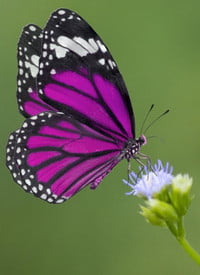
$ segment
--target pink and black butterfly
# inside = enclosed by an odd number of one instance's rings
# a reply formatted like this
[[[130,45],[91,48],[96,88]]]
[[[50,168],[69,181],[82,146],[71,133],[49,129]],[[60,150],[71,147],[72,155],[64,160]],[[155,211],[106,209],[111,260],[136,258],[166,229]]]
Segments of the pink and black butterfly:
[[[19,111],[27,118],[20,129],[10,135],[7,147],[7,165],[15,181],[26,191],[50,203],[62,203],[87,185],[95,189],[102,180],[118,162],[125,158],[128,162],[132,158],[137,159],[140,147],[146,143],[146,139],[144,135],[138,138],[135,137],[135,127],[134,116],[127,90],[121,75],[109,51],[95,31],[75,12],[65,9],[59,9],[52,14],[47,24],[43,30],[32,24],[24,28],[18,44],[18,80],[17,96]]]

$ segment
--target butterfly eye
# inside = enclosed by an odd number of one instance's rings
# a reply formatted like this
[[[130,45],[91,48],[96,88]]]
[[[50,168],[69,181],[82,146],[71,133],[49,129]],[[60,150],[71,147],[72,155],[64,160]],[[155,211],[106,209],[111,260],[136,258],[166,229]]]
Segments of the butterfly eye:
[[[140,145],[145,145],[147,142],[147,138],[143,135],[140,136],[138,142],[139,140]]]

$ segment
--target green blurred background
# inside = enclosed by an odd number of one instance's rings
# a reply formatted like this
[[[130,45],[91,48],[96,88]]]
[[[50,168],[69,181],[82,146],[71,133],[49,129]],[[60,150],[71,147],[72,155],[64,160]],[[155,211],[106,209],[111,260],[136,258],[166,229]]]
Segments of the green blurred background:
[[[124,160],[109,174],[95,192],[87,188],[63,205],[50,205],[24,192],[14,183],[5,165],[5,147],[9,133],[21,125],[23,118],[19,115],[15,98],[16,84],[16,46],[22,27],[30,22],[43,26],[53,10],[62,7],[73,9],[86,19],[101,36],[111,51],[120,68],[128,87],[136,117],[138,134],[145,114],[152,103],[157,105],[151,117],[155,117],[168,108],[172,111],[149,130],[148,135],[157,135],[157,139],[151,139],[142,151],[151,156],[153,161],[159,158],[174,165],[175,172],[190,173],[194,178],[194,188],[195,198],[185,221],[189,240],[200,252],[200,178],[199,174],[200,164],[200,57],[200,1],[126,0],[122,1],[106,0],[75,0],[71,1],[57,0],[12,1],[0,0],[0,76],[1,106],[0,110],[1,126],[1,146],[0,233],[0,275],[36,275],[68,274],[73,275],[117,275],[148,274],[177,275],[200,274],[199,267],[187,256],[167,230],[148,225],[139,214],[139,200],[133,197],[127,197],[123,194],[128,190],[120,180],[127,177],[127,164]],[[134,161],[131,168],[136,169],[137,165]]]

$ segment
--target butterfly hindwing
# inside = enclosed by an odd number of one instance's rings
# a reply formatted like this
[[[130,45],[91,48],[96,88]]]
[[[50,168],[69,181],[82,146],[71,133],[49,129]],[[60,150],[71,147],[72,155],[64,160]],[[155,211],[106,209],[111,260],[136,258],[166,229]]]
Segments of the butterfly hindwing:
[[[25,191],[33,193],[34,195],[51,203],[60,203],[69,198],[85,186],[90,184],[91,188],[95,188],[110,171],[121,159],[121,151],[123,147],[123,143],[116,143],[115,139],[104,136],[87,126],[79,122],[72,117],[60,113],[50,112],[45,112],[27,119],[23,124],[12,143],[9,141],[7,148],[7,159],[14,161],[10,168],[11,172],[17,174],[18,182]]]
[[[6,152],[6,164],[12,175],[14,180],[15,181],[20,185],[22,185],[22,180],[19,167],[15,160],[14,156],[16,151],[17,140],[20,129],[17,130],[10,134],[7,145]]]
[[[42,29],[35,25],[31,24],[24,27],[18,43],[18,65],[17,88],[17,98],[19,110],[22,114],[26,117],[37,114],[41,112],[55,110],[54,108],[48,105],[44,102],[38,97],[37,88],[37,76],[39,69],[39,59],[41,54],[42,38]]]
[[[60,111],[71,114],[80,121],[116,137],[116,139],[120,139],[135,138],[134,121],[133,112],[127,90],[121,75],[109,51],[95,31],[77,14],[69,10],[63,9],[59,9],[53,13],[43,31],[42,54],[40,58],[39,65],[38,85],[39,95],[44,101]]]

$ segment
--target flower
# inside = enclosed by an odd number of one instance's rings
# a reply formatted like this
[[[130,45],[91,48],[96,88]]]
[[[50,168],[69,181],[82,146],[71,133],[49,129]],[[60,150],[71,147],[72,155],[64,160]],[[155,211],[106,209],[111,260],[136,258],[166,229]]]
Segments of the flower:
[[[128,182],[127,180],[123,180],[124,183],[132,188],[133,189],[125,194],[129,195],[133,195],[132,194],[136,196],[145,197],[146,199],[150,199],[154,197],[154,195],[158,193],[166,186],[170,184],[173,178],[172,171],[173,171],[173,167],[168,165],[170,164],[168,162],[164,167],[160,160],[158,160],[158,162],[152,167],[151,168],[150,172],[148,166],[140,167],[140,174],[141,172],[140,178],[136,173],[132,172],[130,173],[129,178],[132,183]]]
[[[145,200],[145,206],[140,205],[141,210],[140,214],[145,217],[146,220],[152,224],[157,225],[164,226],[168,226],[173,233],[177,236],[181,234],[179,231],[179,222],[186,213],[188,209],[192,199],[192,197],[190,193],[192,185],[192,178],[190,178],[188,174],[184,175],[179,174],[175,176],[172,175],[173,167],[168,163],[164,166],[160,160],[153,166],[148,166],[140,167],[140,176],[139,176],[133,172],[130,173],[129,178],[131,183],[125,180],[122,181],[133,189],[129,192],[125,194],[130,195],[132,194],[136,196],[141,197]]]
[[[123,180],[125,184],[133,189],[129,192],[125,194],[130,195],[135,195],[144,199],[144,205],[140,205],[140,214],[144,217],[146,221],[153,225],[167,227],[190,256],[200,265],[200,256],[190,245],[185,238],[185,232],[183,220],[187,212],[193,197],[191,194],[191,190],[193,179],[187,174],[172,175],[173,167],[167,163],[164,167],[160,160],[153,166],[151,165],[139,167],[140,171],[137,175],[133,171],[129,175],[129,181]]]

